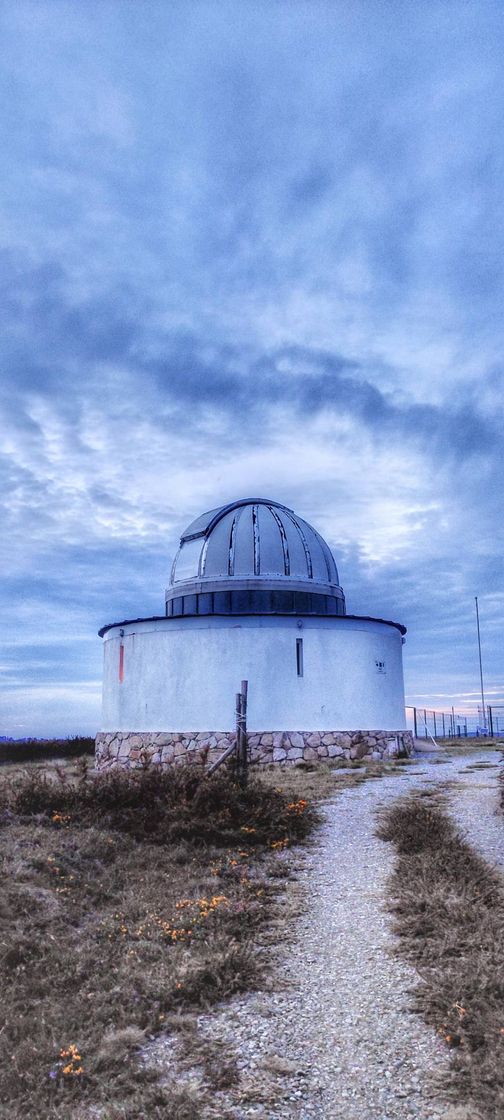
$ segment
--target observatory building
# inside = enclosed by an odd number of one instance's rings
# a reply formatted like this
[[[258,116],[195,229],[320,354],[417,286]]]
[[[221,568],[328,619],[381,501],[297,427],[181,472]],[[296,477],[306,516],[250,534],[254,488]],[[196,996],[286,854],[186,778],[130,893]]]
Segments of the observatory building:
[[[235,738],[235,697],[243,678],[248,681],[248,738],[251,760],[264,763],[344,757],[357,758],[409,753],[413,742],[405,720],[402,654],[405,629],[400,623],[347,614],[333,553],[318,532],[290,509],[276,501],[248,497],[201,515],[184,532],[172,568],[163,615],[112,623],[99,630],[104,643],[103,721],[96,743],[97,767],[159,765],[187,755],[216,759]]]

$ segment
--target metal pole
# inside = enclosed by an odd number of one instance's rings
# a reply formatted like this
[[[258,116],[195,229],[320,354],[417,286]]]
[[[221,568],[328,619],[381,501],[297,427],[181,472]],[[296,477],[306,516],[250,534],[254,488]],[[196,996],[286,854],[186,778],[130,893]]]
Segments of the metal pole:
[[[438,745],[435,739],[429,731],[428,729],[426,717],[426,711],[424,708],[424,718],[425,732],[425,736],[426,738],[430,738],[436,748],[438,748]]]
[[[413,708],[414,730],[414,734],[415,738],[418,738],[417,717],[417,710],[415,706]]]
[[[476,618],[477,622],[477,633],[478,641],[479,661],[481,692],[482,706],[482,723],[485,728],[486,724],[485,703],[484,691],[481,648],[480,627],[479,618],[478,599],[475,595]]]

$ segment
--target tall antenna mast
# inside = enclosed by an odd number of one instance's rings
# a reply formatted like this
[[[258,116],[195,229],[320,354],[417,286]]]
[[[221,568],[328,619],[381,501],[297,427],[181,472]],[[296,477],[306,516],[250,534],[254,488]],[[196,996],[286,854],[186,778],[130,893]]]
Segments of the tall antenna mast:
[[[478,601],[478,597],[475,596],[476,617],[477,625],[478,646],[479,656],[480,679],[482,708],[482,725],[486,727],[486,716],[482,664],[481,643],[479,616]]]

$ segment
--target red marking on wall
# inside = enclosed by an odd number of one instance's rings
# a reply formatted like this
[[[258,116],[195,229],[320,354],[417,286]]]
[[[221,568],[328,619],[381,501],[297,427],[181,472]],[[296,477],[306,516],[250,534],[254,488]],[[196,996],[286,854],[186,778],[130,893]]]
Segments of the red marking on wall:
[[[121,641],[119,652],[119,681],[122,683],[124,679],[124,647]]]

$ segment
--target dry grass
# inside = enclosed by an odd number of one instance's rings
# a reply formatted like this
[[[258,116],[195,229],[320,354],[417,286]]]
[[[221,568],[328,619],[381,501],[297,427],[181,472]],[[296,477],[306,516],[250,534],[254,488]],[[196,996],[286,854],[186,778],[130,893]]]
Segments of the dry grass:
[[[448,755],[460,756],[471,755],[481,752],[498,749],[502,745],[502,741],[490,738],[474,737],[447,738],[437,737],[435,741],[440,750]],[[430,742],[430,740],[421,739],[422,742]]]
[[[380,816],[379,836],[396,844],[398,860],[391,884],[391,909],[395,916],[395,929],[400,938],[399,951],[419,970],[421,981],[416,992],[418,1006],[429,1024],[433,1025],[451,1049],[451,1090],[458,1100],[490,1120],[497,1120],[504,1115],[504,886],[501,878],[461,837],[438,795],[429,796],[425,790],[424,796],[412,795],[397,802]]]
[[[207,1094],[231,1084],[237,1073],[232,1059],[203,1049],[193,1021],[196,1012],[227,996],[268,982],[263,972],[269,951],[300,906],[295,893],[280,894],[291,863],[276,855],[309,835],[318,817],[312,806],[342,788],[388,773],[398,764],[363,761],[351,764],[315,765],[266,770],[242,792],[229,771],[205,780],[199,768],[179,766],[166,771],[94,776],[84,761],[56,765],[33,762],[23,771],[7,764],[0,772],[0,822],[4,856],[2,900],[0,904],[0,971],[4,1022],[0,1034],[0,1092],[11,1120],[34,1117],[51,1120],[201,1120],[205,1113]],[[147,1042],[168,1033],[182,1040],[188,1066],[203,1069],[203,1085],[196,1089],[139,1060]]]
[[[406,759],[392,759],[383,762],[366,758],[362,760],[335,760],[327,763],[319,762],[304,762],[295,766],[278,767],[274,766],[261,768],[261,783],[275,789],[291,798],[303,796],[314,802],[322,802],[344,788],[352,788],[367,780],[380,778],[410,765],[414,765],[416,760]]]
[[[207,780],[193,767],[178,767],[163,774],[92,776],[85,769],[69,778],[68,767],[58,779],[38,768],[3,779],[0,788],[0,808],[4,857],[2,902],[0,908],[0,967],[3,1011],[1,1095],[11,1120],[42,1117],[46,1120],[140,1120],[146,1117],[191,1120],[202,1116],[203,1102],[188,1089],[160,1083],[156,1072],[138,1060],[137,1053],[146,1040],[174,1027],[182,1012],[208,1006],[219,999],[260,983],[262,962],[255,948],[262,926],[274,911],[277,880],[269,874],[275,863],[274,853],[308,834],[317,817],[305,799],[290,798],[253,780],[245,793],[224,773]]]

